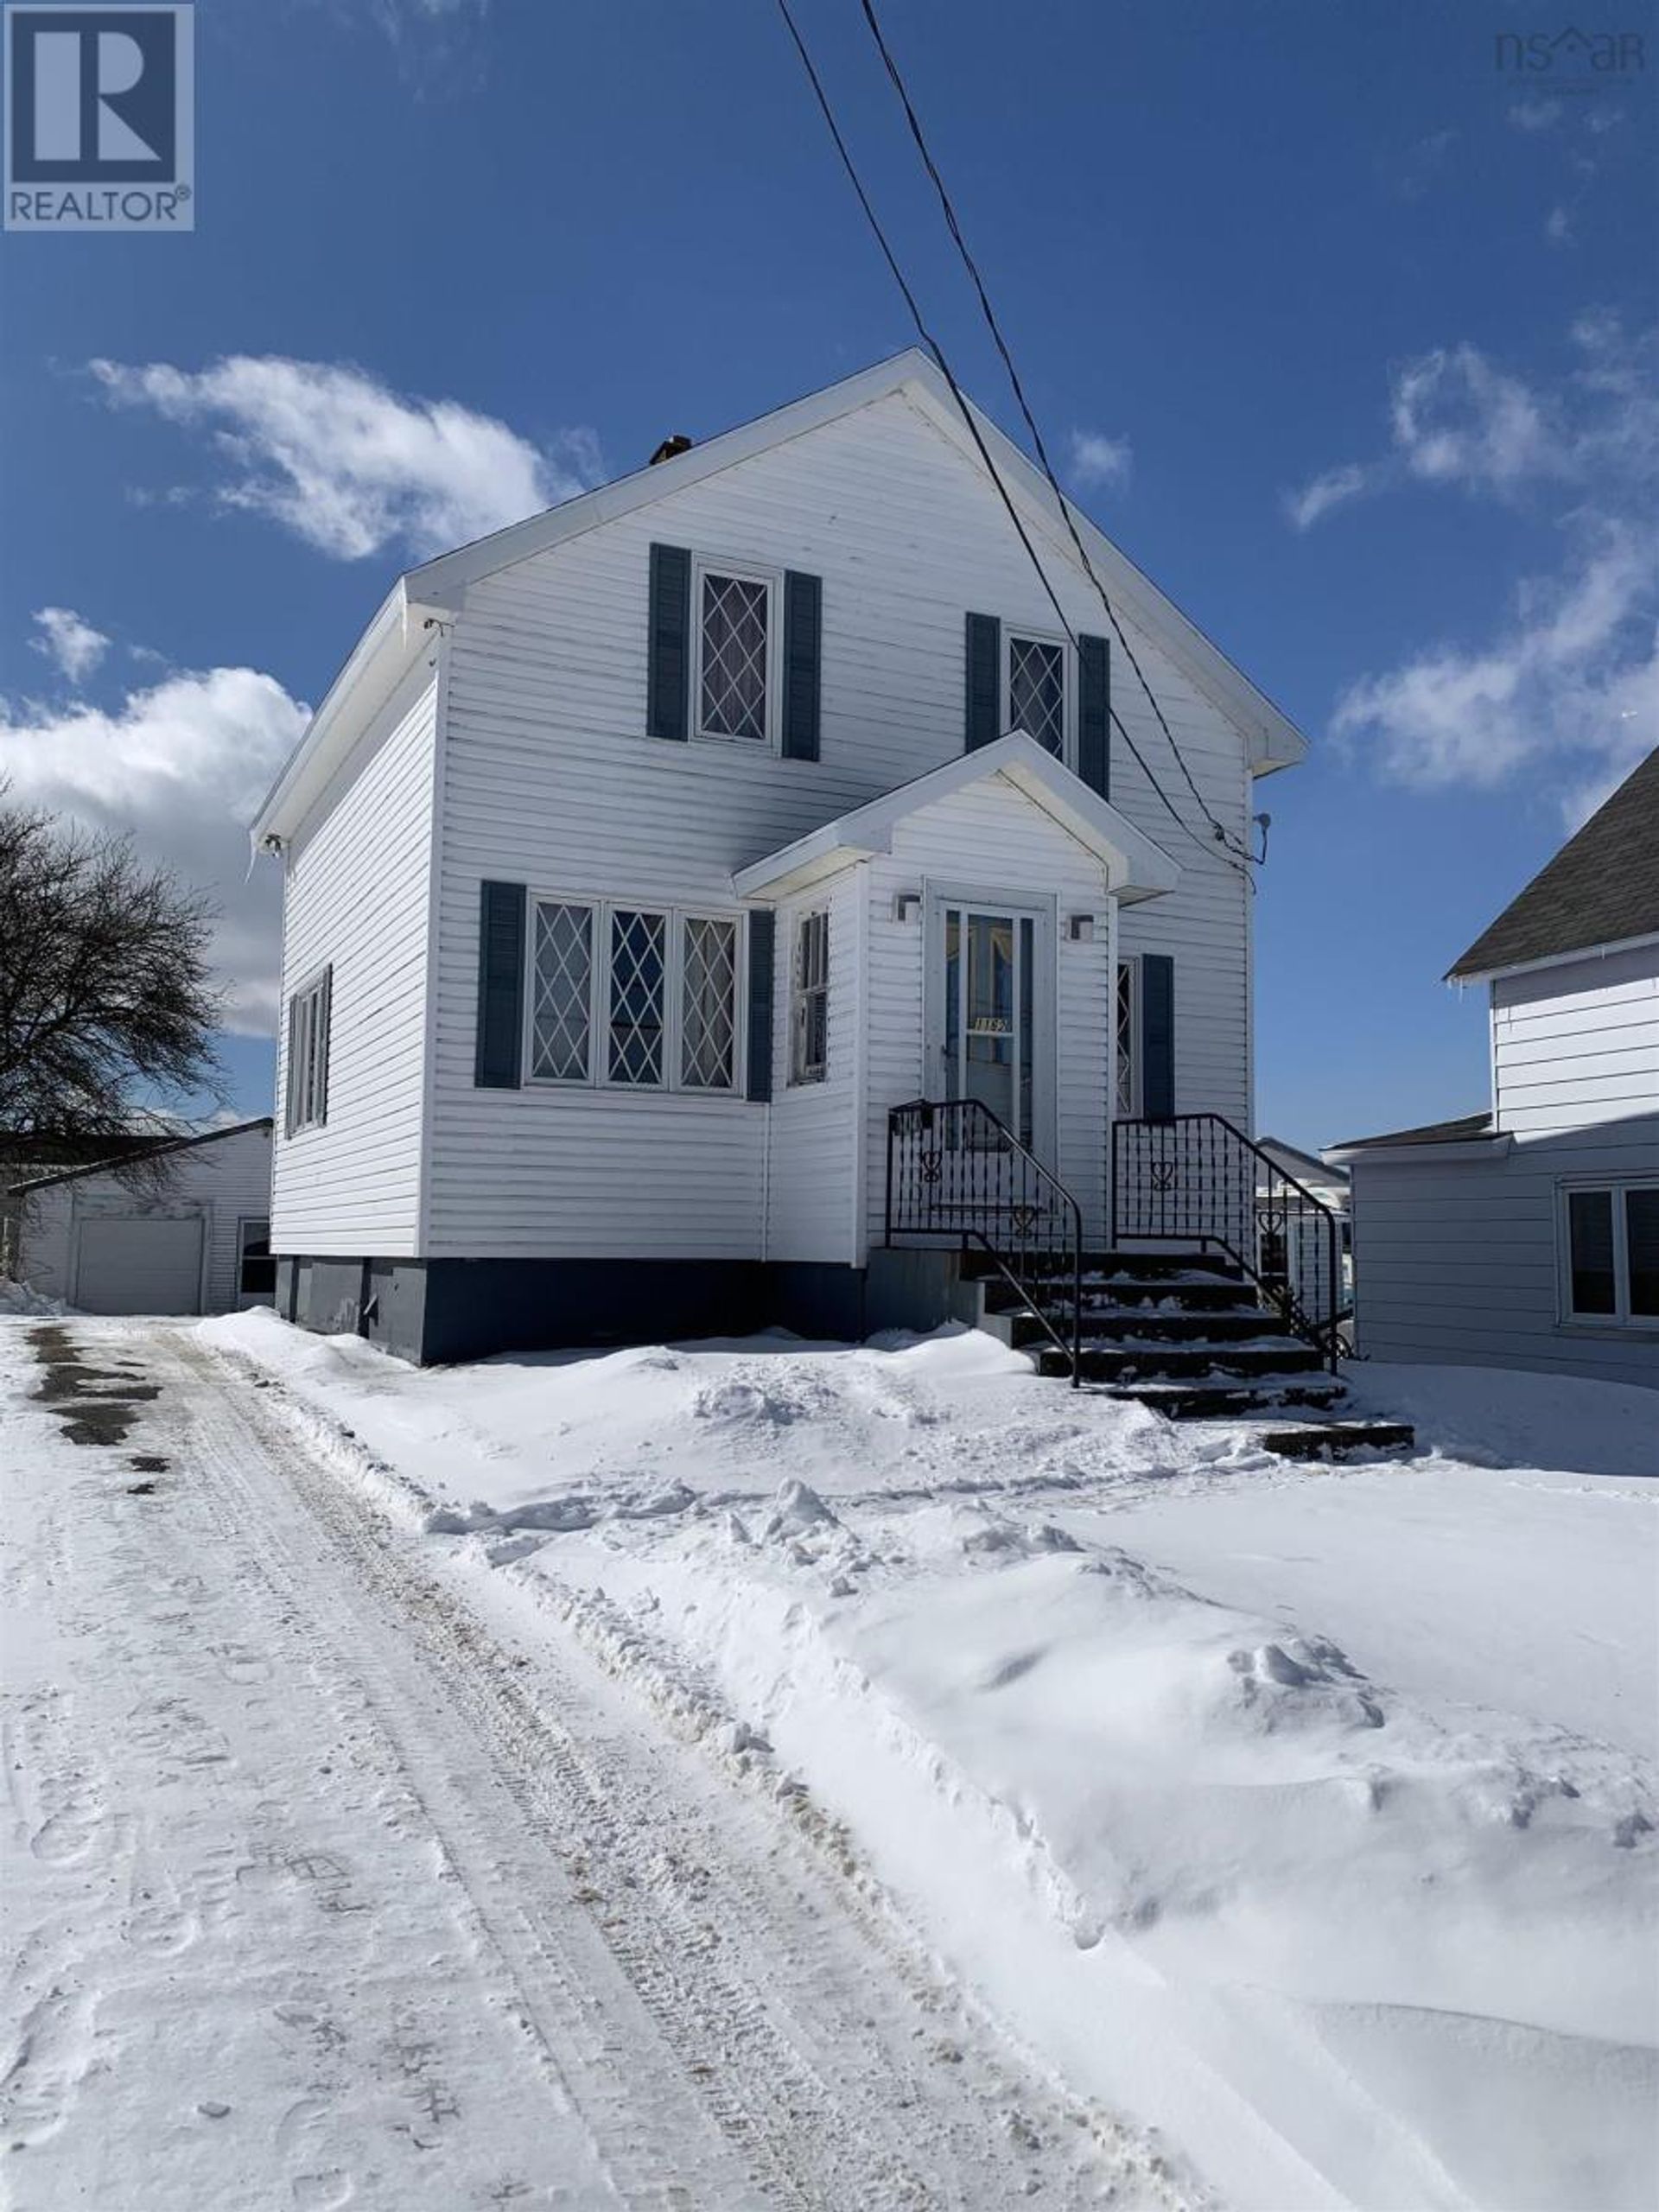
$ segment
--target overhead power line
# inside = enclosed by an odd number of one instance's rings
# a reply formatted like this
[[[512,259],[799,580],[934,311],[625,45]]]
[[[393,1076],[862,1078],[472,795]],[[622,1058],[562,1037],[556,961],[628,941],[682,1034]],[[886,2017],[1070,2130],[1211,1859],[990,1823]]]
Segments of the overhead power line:
[[[918,336],[939,369],[976,449],[1066,638],[1076,652],[1077,638],[987,444],[971,406],[957,379],[942,346],[929,327],[857,169],[814,62],[786,0],[776,2],[842,165],[868,223],[908,310]],[[1201,850],[1214,853],[1215,844],[1199,836],[1177,808],[1114,707],[1110,719],[1171,818]],[[1079,543],[1078,550],[1138,677],[1152,696],[1103,590]],[[1216,823],[1224,858],[1249,880],[1249,868],[1226,848],[1224,830]],[[1075,525],[1045,456],[1045,469],[1075,540]],[[1165,732],[1185,772],[1185,765],[1165,722]],[[1013,376],[1013,366],[998,332],[998,343]],[[1026,416],[1035,437],[1035,425]]]
[[[861,10],[885,68],[903,109],[910,133],[935,191],[950,236],[974,287],[984,320],[1003,363],[1039,465],[1055,498],[1079,562],[1094,588],[1192,796],[1217,839],[1246,861],[1251,857],[1214,814],[1195,781],[1160,705],[1119,619],[1078,530],[1072,507],[1060,484],[979,268],[965,240],[950,195],[931,153],[918,115],[893,54],[887,42],[872,0],[861,0]]]

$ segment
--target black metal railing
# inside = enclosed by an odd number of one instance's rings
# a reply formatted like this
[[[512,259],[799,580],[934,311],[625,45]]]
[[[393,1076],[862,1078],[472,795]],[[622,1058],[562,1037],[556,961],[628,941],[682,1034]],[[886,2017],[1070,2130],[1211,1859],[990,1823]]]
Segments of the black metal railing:
[[[1347,1305],[1344,1294],[1342,1241],[1337,1214],[1224,1116],[1200,1112],[1160,1120],[1125,1119],[1114,1123],[1111,1178],[1112,1244],[1160,1243],[1217,1250],[1238,1262],[1292,1332],[1316,1348],[1336,1373]]]
[[[982,1249],[1070,1364],[1073,1386],[1080,1382],[1083,1238],[1081,1210],[1070,1192],[989,1109],[976,1099],[939,1102],[918,1099],[890,1109],[885,1230],[889,1245],[903,1236],[950,1239],[961,1248]]]

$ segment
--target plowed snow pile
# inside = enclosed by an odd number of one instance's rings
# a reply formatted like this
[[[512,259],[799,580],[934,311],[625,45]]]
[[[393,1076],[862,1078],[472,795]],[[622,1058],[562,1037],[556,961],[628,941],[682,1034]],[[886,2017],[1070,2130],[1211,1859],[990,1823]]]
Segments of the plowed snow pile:
[[[1419,1422],[1425,1452],[1409,1464],[1311,1471],[1268,1459],[1244,1430],[1174,1429],[1150,1414],[1037,1381],[1023,1359],[969,1332],[855,1351],[773,1338],[416,1372],[347,1338],[319,1343],[259,1314],[203,1325],[209,1341],[259,1361],[411,1486],[435,1541],[474,1547],[504,1606],[543,1603],[596,1639],[652,1694],[711,1698],[729,1717],[726,1748],[768,1758],[839,1818],[906,1914],[1020,2038],[1081,2090],[1163,2136],[1179,2162],[1237,2207],[1648,2207],[1659,2184],[1655,1757],[1659,1746],[1659,1425],[1651,1393],[1483,1372],[1366,1370],[1367,1398]]]

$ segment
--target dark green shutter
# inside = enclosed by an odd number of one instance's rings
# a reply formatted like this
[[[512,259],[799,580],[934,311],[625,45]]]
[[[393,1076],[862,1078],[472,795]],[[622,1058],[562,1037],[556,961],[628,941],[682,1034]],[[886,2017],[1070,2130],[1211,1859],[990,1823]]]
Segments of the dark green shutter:
[[[1168,956],[1142,955],[1140,962],[1141,995],[1141,1110],[1145,1118],[1166,1121],[1174,1115],[1173,960]]]
[[[775,960],[775,914],[771,909],[753,909],[748,913],[747,1099],[754,1103],[769,1102],[772,1096],[772,1047]]]
[[[295,1133],[297,1119],[299,998],[296,993],[288,1001],[284,1132],[286,1137],[292,1137]]]
[[[325,968],[321,980],[317,1023],[316,1123],[320,1126],[326,1125],[327,1114],[328,1073],[331,1039],[332,1001],[332,967],[331,963]]]
[[[525,950],[526,893],[523,884],[485,880],[481,887],[474,1086],[512,1089],[520,1084]]]
[[[821,580],[814,575],[791,571],[785,574],[784,611],[784,684],[782,752],[785,757],[810,760],[819,760],[820,746]]]
[[[1000,697],[1001,677],[1001,622],[996,617],[970,613],[966,616],[966,701],[965,750],[971,751],[992,743],[1003,734]]]
[[[1110,666],[1109,641],[1102,636],[1078,636],[1078,773],[1081,779],[1103,798],[1110,797]]]
[[[650,548],[650,578],[647,727],[652,736],[683,741],[688,737],[690,650],[690,554],[685,549],[652,543]]]

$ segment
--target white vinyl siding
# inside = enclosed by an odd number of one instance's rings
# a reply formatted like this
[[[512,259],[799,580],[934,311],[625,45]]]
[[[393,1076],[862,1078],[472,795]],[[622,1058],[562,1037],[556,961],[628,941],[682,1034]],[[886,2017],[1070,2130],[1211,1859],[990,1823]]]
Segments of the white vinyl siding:
[[[855,1257],[862,1229],[862,1203],[856,1188],[864,1135],[857,1106],[864,1014],[860,967],[860,925],[867,925],[868,866],[859,863],[778,908],[774,1004],[774,1094],[769,1114],[766,1258],[780,1261],[829,1261],[850,1265]],[[791,951],[800,921],[810,912],[827,917],[826,1060],[823,1080],[806,1084],[785,1084],[794,995]]]
[[[1571,1315],[1562,1281],[1561,1208],[1563,1191],[1651,1178],[1659,1154],[1659,1115],[1519,1140],[1501,1157],[1437,1161],[1427,1147],[1421,1160],[1375,1161],[1360,1155],[1353,1165],[1353,1240],[1358,1347],[1371,1359],[1503,1365],[1659,1386],[1659,1322],[1644,1326]]]
[[[1614,951],[1599,958],[1563,962],[1525,974],[1497,979],[1491,987],[1493,1080],[1498,1127],[1519,1135],[1567,1130],[1659,1110],[1659,944]]]
[[[423,663],[381,715],[335,790],[327,796],[284,855],[283,1003],[327,967],[331,974],[327,1124],[288,1139],[277,1129],[271,1238],[276,1252],[322,1255],[408,1255],[418,1251],[434,819],[435,675]],[[286,1100],[288,1078],[285,1023],[276,1096]]]
[[[572,899],[716,913],[731,900],[731,871],[963,752],[964,613],[989,609],[1021,635],[1047,635],[1054,616],[992,488],[906,399],[893,396],[487,577],[470,588],[452,637],[443,747],[442,865],[429,1238],[432,1255],[584,1255],[848,1257],[849,1200],[817,1202],[780,1192],[777,1152],[766,1173],[766,1110],[734,1096],[474,1088],[479,882],[518,880]],[[653,540],[688,546],[744,574],[803,569],[823,578],[821,759],[795,761],[753,742],[670,743],[645,734],[649,547]],[[1181,867],[1177,890],[1123,916],[1124,950],[1169,951],[1176,960],[1177,1106],[1249,1118],[1246,887],[1209,842],[1182,838],[1122,743],[1114,741],[1114,803]],[[1152,642],[1136,633],[1136,649],[1209,805],[1242,842],[1249,818],[1243,740]],[[788,907],[779,908],[772,1116],[788,1103]],[[1109,990],[1081,1036],[1061,1043],[1100,1113]],[[1114,668],[1114,706],[1149,760],[1165,761],[1168,749],[1128,671]],[[1099,601],[1056,547],[1045,557],[1073,626],[1099,627]],[[832,923],[831,1077],[814,1091],[836,1093],[842,1058],[841,971],[860,939]],[[1092,1123],[1065,1141],[1071,1170],[1098,1189],[1104,1159]],[[1058,945],[1058,964],[1106,958],[1103,929],[1095,947]],[[1007,886],[1019,861],[991,855],[986,880]],[[874,1009],[868,1052],[898,1052]],[[872,893],[871,933],[896,926]],[[868,1179],[878,1204],[885,1121]]]

